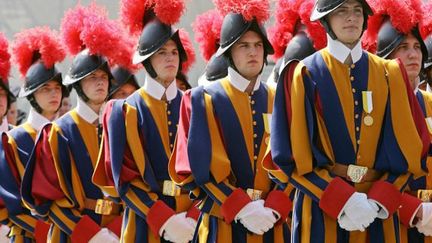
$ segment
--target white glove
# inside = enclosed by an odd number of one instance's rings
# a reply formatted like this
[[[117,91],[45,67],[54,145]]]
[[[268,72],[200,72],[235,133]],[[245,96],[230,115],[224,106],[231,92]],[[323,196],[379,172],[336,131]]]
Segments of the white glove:
[[[366,193],[362,193],[354,192],[345,204],[338,217],[338,221],[340,225],[341,227],[344,226],[344,222],[339,222],[339,221],[343,216],[347,216],[354,225],[358,229],[362,232],[366,228],[374,221],[378,214],[377,213],[379,209],[377,205],[368,201]]]
[[[374,203],[378,206],[379,210],[377,213],[377,218],[383,219],[387,219],[389,216],[388,210],[380,203],[377,201],[373,199],[368,199],[368,201],[372,204]]]
[[[0,225],[0,243],[8,243],[10,240],[8,236],[9,232],[10,232],[10,228],[8,226],[4,225]]]
[[[339,226],[343,229],[347,230],[348,231],[362,231],[362,232],[366,229],[362,226],[357,224],[351,220],[348,216],[344,214],[338,220]]]
[[[186,221],[195,229],[197,226],[197,221],[194,219],[190,217],[186,217]]]
[[[419,232],[424,234],[426,236],[432,236],[432,203],[422,203],[422,218],[416,225],[417,228]]]
[[[235,221],[239,220],[244,226],[246,228],[250,231],[256,234],[261,235],[268,231],[268,230],[272,228],[277,221],[277,219],[273,213],[272,209],[264,207],[264,200],[257,200],[248,203],[241,209],[235,217]]]
[[[89,241],[89,243],[102,243],[100,242],[107,243],[118,243],[119,241],[117,236],[113,236],[107,228],[102,228],[99,232],[94,235]]]
[[[159,231],[159,235],[168,241],[181,243],[185,243],[191,241],[193,237],[195,229],[194,225],[191,224],[190,220],[186,217],[186,213],[184,212],[182,213],[176,214],[170,217],[162,226]]]

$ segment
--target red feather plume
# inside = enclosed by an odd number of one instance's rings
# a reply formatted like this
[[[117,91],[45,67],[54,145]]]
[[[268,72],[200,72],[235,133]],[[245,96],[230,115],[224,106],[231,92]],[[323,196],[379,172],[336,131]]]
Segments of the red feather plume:
[[[93,4],[87,7],[78,4],[75,8],[67,10],[61,22],[61,26],[60,28],[62,36],[63,41],[66,45],[68,51],[71,55],[75,55],[85,48],[85,44],[81,38],[81,34],[84,28],[85,19],[92,15],[101,16],[107,16],[107,12],[106,9],[100,6]]]
[[[196,58],[194,48],[188,33],[185,29],[179,29],[179,34],[180,40],[185,50],[187,56],[187,60],[186,61],[182,63],[182,72],[186,74],[194,63]]]
[[[274,58],[278,59],[283,56],[286,47],[296,32],[296,28],[300,23],[306,26],[306,33],[313,42],[314,48],[318,50],[324,48],[326,44],[326,33],[324,28],[317,22],[311,22],[310,19],[314,4],[313,0],[281,0],[277,2],[275,17],[276,19],[275,24],[269,31],[269,38],[275,50]]]
[[[8,46],[8,41],[6,37],[3,33],[0,33],[0,78],[1,78],[3,82],[7,83],[11,67],[10,59],[11,57],[10,53],[8,52],[9,44]]]
[[[424,39],[432,33],[432,2],[428,1],[430,2],[424,3],[424,5],[422,7],[423,18],[421,22],[420,27],[421,34],[423,38]]]
[[[176,24],[180,19],[183,13],[185,8],[185,4],[184,0],[121,0],[120,7],[120,12],[119,14],[121,22],[126,26],[131,34],[136,35],[140,33],[145,25],[145,15],[150,12],[153,12],[157,17],[160,20],[164,23],[170,25]]]
[[[245,19],[245,20],[250,21],[254,18],[261,24],[265,22],[269,18],[270,10],[269,0],[213,0],[216,7],[222,16],[226,16],[228,13],[232,12],[241,14]]]
[[[192,27],[195,33],[195,40],[199,45],[200,50],[203,58],[208,62],[211,57],[217,50],[219,46],[220,37],[220,33],[223,19],[221,15],[219,14],[217,10],[213,9],[206,12],[202,14],[197,16],[195,20],[192,24]]]
[[[362,43],[364,48],[371,52],[375,52],[377,43],[377,36],[380,28],[384,20],[389,17],[392,25],[395,29],[402,33],[406,33],[410,32],[413,28],[419,24],[421,19],[421,4],[420,0],[400,0],[396,1],[392,0],[369,0],[368,2],[372,9],[375,14],[368,19],[368,28],[365,33],[363,37]]]
[[[27,71],[33,63],[38,61],[34,59],[40,54],[39,58],[47,68],[51,68],[55,63],[60,62],[65,58],[66,52],[60,40],[58,33],[49,29],[49,27],[38,27],[25,30],[15,35],[15,42],[13,43],[12,50],[14,62],[17,63],[20,72],[24,77]]]
[[[109,61],[110,66],[113,67],[116,65],[118,65],[127,70],[131,73],[135,73],[141,66],[139,65],[135,65],[132,63],[132,59],[135,48],[135,39],[134,37],[127,34],[126,31],[121,31],[121,36],[120,34],[121,39],[120,44],[116,46],[116,50],[117,54],[115,58],[110,58]],[[117,26],[117,28],[121,29],[121,26],[119,22],[114,22]]]

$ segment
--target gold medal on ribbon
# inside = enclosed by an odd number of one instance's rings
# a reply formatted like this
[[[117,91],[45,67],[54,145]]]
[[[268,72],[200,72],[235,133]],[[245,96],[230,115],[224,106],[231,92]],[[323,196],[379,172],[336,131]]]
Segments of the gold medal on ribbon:
[[[374,121],[372,116],[369,114],[372,112],[373,108],[372,91],[362,91],[363,110],[364,110],[366,114],[363,119],[364,124],[367,126],[372,126]]]
[[[370,126],[373,125],[373,121],[374,123],[372,116],[368,115],[366,115],[363,119],[363,121],[366,126]]]

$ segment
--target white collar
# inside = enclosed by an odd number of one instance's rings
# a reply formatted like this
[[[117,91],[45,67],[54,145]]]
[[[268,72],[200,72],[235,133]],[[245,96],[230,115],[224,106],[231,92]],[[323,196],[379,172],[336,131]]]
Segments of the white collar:
[[[228,78],[231,84],[237,89],[243,92],[244,92],[249,85],[250,83],[250,81],[245,78],[231,67],[228,67]],[[260,74],[259,74],[255,83],[253,90],[254,91],[258,90],[260,86],[260,80],[262,75]]]
[[[35,109],[31,108],[27,120],[31,127],[37,131],[40,131],[44,125],[51,122],[51,121],[36,111]]]
[[[2,120],[2,122],[0,126],[0,133],[7,132],[9,130],[9,126],[7,118],[7,115],[5,115]]]
[[[76,109],[79,116],[89,123],[93,124],[98,118],[99,120],[98,122],[101,123],[100,121],[100,115],[95,112],[79,97],[77,97],[77,105]],[[104,105],[103,107],[102,105],[99,113],[102,113]]]
[[[150,76],[150,75],[146,73],[146,75],[145,82],[143,87],[144,89],[149,95],[158,100],[161,100],[163,95],[166,94],[166,99],[169,101],[173,100],[177,95],[176,79],[165,89],[165,87],[151,77]]]
[[[360,41],[355,45],[353,49],[349,49],[346,45],[337,40],[333,40],[327,33],[327,45],[329,53],[340,62],[344,63],[348,56],[351,54],[352,59],[353,63],[355,63],[361,58],[362,54],[362,52],[361,41]]]

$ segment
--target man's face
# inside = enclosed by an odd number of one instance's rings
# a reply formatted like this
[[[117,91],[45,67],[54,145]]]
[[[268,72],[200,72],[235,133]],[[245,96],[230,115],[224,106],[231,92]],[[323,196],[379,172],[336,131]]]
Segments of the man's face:
[[[179,68],[180,62],[179,52],[176,43],[172,40],[168,40],[163,47],[162,47],[155,53],[150,57],[150,62],[157,75],[157,80],[165,83],[174,81],[177,74]]]
[[[264,59],[264,50],[263,41],[260,35],[253,31],[247,31],[231,48],[231,55],[235,66],[240,74],[244,77],[249,80],[255,80],[260,73],[263,67]]]
[[[92,103],[96,104],[100,104],[104,103],[106,98],[108,94],[109,78],[108,74],[105,71],[98,69],[88,76],[84,78],[81,82],[81,86],[84,93],[89,99]]]
[[[422,56],[421,47],[420,43],[416,37],[410,33],[409,33],[399,45],[389,56],[392,59],[400,58],[407,72],[410,83],[414,82],[419,75],[421,70],[422,64]]]
[[[361,36],[363,27],[364,20],[363,9],[362,4],[355,0],[348,0],[338,8],[332,12],[328,16],[328,21],[331,28],[339,41],[345,44],[353,44],[359,40]]]

